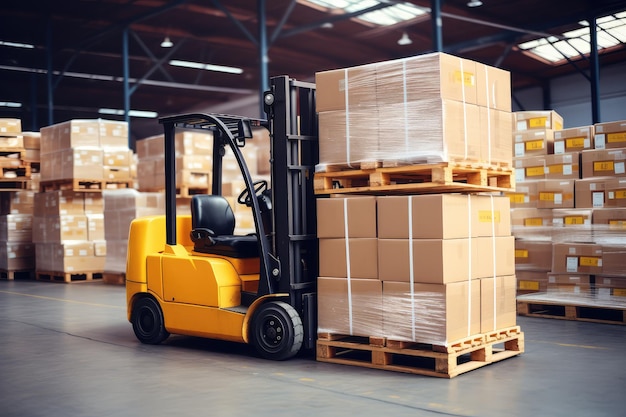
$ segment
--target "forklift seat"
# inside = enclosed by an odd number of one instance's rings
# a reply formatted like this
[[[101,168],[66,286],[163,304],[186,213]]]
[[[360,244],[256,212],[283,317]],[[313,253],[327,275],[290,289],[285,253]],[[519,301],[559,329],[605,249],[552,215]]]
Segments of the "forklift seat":
[[[198,252],[207,253],[237,258],[250,258],[259,257],[258,240],[256,235],[248,235],[244,236],[234,235],[235,221],[234,213],[227,200],[223,196],[217,195],[199,194],[193,196],[191,200],[191,210],[192,224],[191,239],[194,243],[194,250]]]

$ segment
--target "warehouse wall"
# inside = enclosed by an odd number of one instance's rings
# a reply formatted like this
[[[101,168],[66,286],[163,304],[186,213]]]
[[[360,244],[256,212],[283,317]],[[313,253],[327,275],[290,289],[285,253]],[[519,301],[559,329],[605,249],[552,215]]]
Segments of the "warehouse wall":
[[[550,82],[551,94],[551,107],[564,117],[564,128],[588,125],[592,124],[592,115],[590,95],[592,90],[589,81],[580,74],[573,75],[557,78]],[[600,94],[601,98],[600,109],[601,122],[606,122],[626,119],[626,63],[625,63],[600,68]],[[540,88],[532,88],[513,92],[515,97],[526,110],[536,110],[543,109],[542,98],[542,92]],[[514,111],[522,110],[514,101],[513,106]]]

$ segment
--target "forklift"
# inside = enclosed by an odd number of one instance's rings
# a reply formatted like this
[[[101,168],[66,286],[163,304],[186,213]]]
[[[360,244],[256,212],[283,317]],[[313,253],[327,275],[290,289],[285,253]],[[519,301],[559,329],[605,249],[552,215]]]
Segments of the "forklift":
[[[165,215],[137,218],[130,224],[126,276],[127,315],[138,341],[148,344],[160,344],[171,334],[194,336],[251,344],[264,359],[287,360],[302,350],[315,348],[317,325],[316,281],[318,273],[318,245],[316,235],[316,207],[312,176],[319,159],[317,125],[315,106],[315,84],[297,81],[284,75],[270,79],[270,89],[263,95],[263,106],[268,120],[216,114],[187,114],[160,118],[164,129],[165,181]],[[211,132],[213,136],[213,159],[211,193],[191,196],[191,214],[176,215],[176,170],[175,135],[178,128]],[[251,208],[256,233],[235,236],[235,217],[229,203],[222,195],[222,161],[229,148],[239,165],[245,186],[236,202]],[[240,150],[253,137],[253,128],[267,128],[270,134],[271,182],[253,179]]]

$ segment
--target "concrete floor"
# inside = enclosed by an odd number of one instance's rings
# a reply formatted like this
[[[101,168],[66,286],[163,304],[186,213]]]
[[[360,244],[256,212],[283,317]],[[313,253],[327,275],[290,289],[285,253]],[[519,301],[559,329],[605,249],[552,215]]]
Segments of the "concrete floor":
[[[520,317],[518,322],[525,334],[526,353],[473,371],[451,380],[315,362],[312,358],[300,357],[284,362],[263,361],[247,346],[188,337],[173,336],[161,346],[142,345],[136,340],[126,317],[124,288],[97,283],[58,284],[27,281],[0,281],[0,417],[19,417],[182,416],[403,416],[625,416],[624,400],[626,393],[626,326],[598,324]]]

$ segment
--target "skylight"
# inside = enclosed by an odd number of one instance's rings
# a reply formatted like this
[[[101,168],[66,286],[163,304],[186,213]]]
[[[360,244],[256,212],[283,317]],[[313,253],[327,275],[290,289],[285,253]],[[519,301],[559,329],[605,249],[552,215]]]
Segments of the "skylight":
[[[521,49],[541,60],[546,60],[551,63],[556,64],[560,64],[568,58],[574,60],[590,54],[591,50],[589,22],[585,21],[578,22],[582,27],[563,33],[560,38],[555,36],[537,39],[517,45]],[[622,44],[626,44],[626,11],[603,17],[596,20],[597,28],[598,50],[601,51]]]
[[[407,21],[426,14],[425,10],[421,9],[410,3],[397,3],[377,10],[360,15],[354,19],[366,23],[381,26],[390,26],[402,22]],[[386,1],[378,0],[307,0],[303,3],[308,3],[335,13],[352,13],[367,9],[378,5],[387,3]]]

